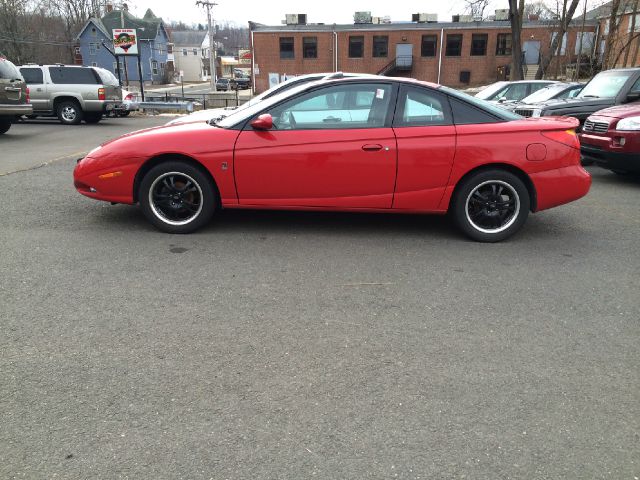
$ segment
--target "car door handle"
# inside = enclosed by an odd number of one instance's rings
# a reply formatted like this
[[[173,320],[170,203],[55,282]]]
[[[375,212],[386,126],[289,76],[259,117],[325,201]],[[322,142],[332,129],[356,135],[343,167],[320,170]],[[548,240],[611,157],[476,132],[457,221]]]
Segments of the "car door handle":
[[[330,116],[330,117],[325,118],[324,117],[323,122],[341,122],[342,120],[341,118],[335,117]]]
[[[382,145],[378,144],[366,144],[362,146],[362,150],[367,151],[378,151],[382,149],[383,147]]]
[[[14,92],[20,92],[21,90],[21,88],[19,87],[5,87],[5,91]]]

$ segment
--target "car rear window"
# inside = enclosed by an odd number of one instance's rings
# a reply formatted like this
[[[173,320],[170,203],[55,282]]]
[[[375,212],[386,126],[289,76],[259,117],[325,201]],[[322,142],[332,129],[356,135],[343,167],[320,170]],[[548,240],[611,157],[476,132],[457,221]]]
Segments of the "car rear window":
[[[3,58],[0,58],[0,79],[14,80],[18,79],[22,80],[22,77],[20,73],[13,63]]]
[[[49,72],[53,83],[58,84],[100,84],[97,76],[91,68],[71,67],[49,67]]]
[[[25,80],[26,84],[42,84],[44,83],[42,70],[39,68],[21,68],[20,71]]]

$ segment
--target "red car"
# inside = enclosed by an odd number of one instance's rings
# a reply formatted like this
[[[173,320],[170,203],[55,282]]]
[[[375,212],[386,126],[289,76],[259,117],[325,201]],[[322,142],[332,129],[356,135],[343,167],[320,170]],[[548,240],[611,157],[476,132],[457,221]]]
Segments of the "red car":
[[[165,233],[188,233],[208,223],[216,210],[223,208],[312,210],[450,214],[462,231],[475,240],[492,242],[507,238],[522,226],[530,211],[535,212],[575,200],[587,194],[592,178],[580,165],[579,143],[575,131],[579,121],[569,118],[524,118],[448,88],[408,79],[381,77],[324,80],[296,87],[220,120],[141,130],[105,143],[80,160],[74,171],[75,188],[85,196],[116,203],[139,204],[149,221]]]
[[[581,144],[581,151],[584,159],[619,174],[640,173],[640,102],[612,107],[601,110],[587,118],[583,126],[582,132],[579,136]]]

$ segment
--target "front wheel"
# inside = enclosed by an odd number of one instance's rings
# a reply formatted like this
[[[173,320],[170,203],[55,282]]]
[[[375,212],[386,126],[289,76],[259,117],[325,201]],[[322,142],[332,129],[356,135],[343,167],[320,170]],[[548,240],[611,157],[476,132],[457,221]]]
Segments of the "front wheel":
[[[500,170],[486,170],[475,173],[463,181],[456,190],[452,202],[452,215],[457,226],[468,236],[474,240],[484,242],[496,242],[506,239],[518,231],[526,221],[530,207],[530,199],[528,190],[521,179],[508,171]]]
[[[216,201],[215,190],[209,178],[199,169],[189,164],[177,161],[171,161],[153,167],[143,178],[140,186],[139,197],[142,210],[148,220],[158,229],[167,233],[183,234],[192,232],[208,223],[214,214]]]

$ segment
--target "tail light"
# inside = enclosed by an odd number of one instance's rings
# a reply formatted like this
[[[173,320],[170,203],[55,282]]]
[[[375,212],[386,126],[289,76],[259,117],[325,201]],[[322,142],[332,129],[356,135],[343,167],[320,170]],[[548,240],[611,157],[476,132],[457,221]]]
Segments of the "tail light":
[[[98,91],[98,100],[106,100],[105,89],[103,88],[99,88]]]
[[[30,91],[29,87],[26,87],[26,103],[30,103]]]
[[[125,96],[124,100],[131,101],[133,100],[133,97],[132,93],[130,93]]]
[[[550,131],[542,131],[541,134],[547,138],[554,141],[579,150],[580,148],[580,144],[577,136],[575,130],[569,129],[570,130]]]

